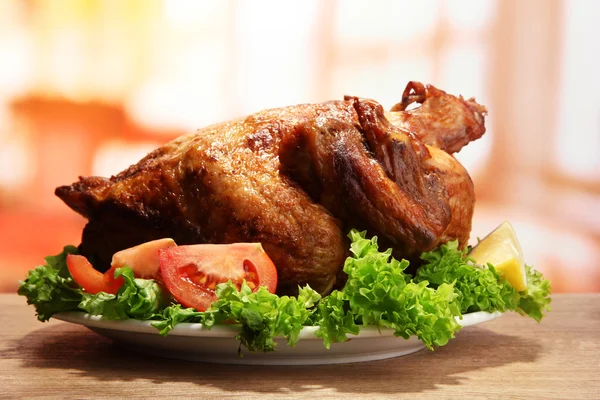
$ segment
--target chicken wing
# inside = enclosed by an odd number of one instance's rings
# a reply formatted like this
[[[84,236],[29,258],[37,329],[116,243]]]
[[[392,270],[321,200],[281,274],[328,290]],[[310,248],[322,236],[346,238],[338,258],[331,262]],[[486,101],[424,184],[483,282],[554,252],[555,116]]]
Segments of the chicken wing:
[[[391,111],[385,115],[395,125],[413,133],[417,138],[426,144],[436,147],[450,154],[457,152],[468,143],[479,138],[485,133],[484,118],[487,112],[485,107],[476,103],[474,99],[463,100],[462,96],[456,97],[449,94],[430,85],[425,85],[419,82],[410,81],[405,89],[401,102],[392,107]],[[408,111],[409,106],[416,103],[422,106]]]

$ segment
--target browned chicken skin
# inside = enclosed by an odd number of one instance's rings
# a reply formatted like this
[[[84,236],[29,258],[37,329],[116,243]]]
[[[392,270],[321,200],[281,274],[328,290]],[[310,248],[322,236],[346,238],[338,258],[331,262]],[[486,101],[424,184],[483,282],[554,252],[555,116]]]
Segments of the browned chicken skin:
[[[471,141],[478,139],[485,133],[484,118],[487,112],[485,107],[476,103],[474,99],[464,100],[461,95],[457,98],[442,91],[432,86],[413,81],[408,84],[404,91],[402,101],[391,108],[388,117],[393,124],[413,133],[419,139],[425,143],[443,150],[451,154],[457,152]],[[421,107],[411,110],[406,110],[413,103],[420,103]]]
[[[124,248],[162,237],[172,237],[179,244],[207,243],[261,242],[279,270],[279,294],[294,294],[298,286],[308,284],[321,293],[327,293],[342,276],[341,271],[347,252],[346,233],[351,228],[366,229],[394,247],[397,255],[412,259],[448,240],[458,239],[463,246],[468,241],[474,204],[473,184],[467,172],[450,154],[483,134],[485,108],[470,100],[455,97],[433,87],[410,82],[402,102],[386,114],[376,101],[349,97],[341,101],[295,106],[263,111],[245,118],[211,126],[179,138],[152,152],[137,164],[109,179],[94,177],[81,178],[76,184],[57,188],[56,194],[71,207],[90,220],[84,231],[80,250],[101,270],[107,269],[113,253]],[[403,111],[415,97],[422,105],[417,110]]]

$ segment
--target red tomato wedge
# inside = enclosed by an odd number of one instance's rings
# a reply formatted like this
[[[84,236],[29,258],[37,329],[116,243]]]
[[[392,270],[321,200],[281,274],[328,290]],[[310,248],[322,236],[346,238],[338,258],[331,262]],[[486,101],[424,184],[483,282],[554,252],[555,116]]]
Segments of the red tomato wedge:
[[[75,281],[88,293],[95,294],[102,291],[107,293],[116,294],[122,283],[122,277],[120,281],[113,278],[112,282],[107,282],[105,279],[105,275],[94,269],[91,263],[84,256],[69,254],[66,259],[69,272]]]
[[[106,292],[116,294],[120,288],[124,283],[124,278],[120,276],[117,278],[114,277],[116,270],[116,268],[111,268],[103,274],[103,277],[105,286],[110,288],[115,291],[113,292]]]
[[[95,294],[101,291],[112,294],[116,294],[125,281],[122,277],[115,278],[114,276],[116,269],[126,266],[130,267],[133,271],[136,278],[148,279],[159,279],[160,269],[158,255],[159,250],[171,247],[176,246],[175,242],[169,238],[165,238],[144,243],[134,247],[117,252],[113,257],[111,267],[107,272],[103,274],[93,268],[93,267],[85,257],[80,255],[67,255],[67,266],[74,280],[89,293]]]
[[[158,259],[159,250],[176,246],[175,240],[169,238],[164,238],[143,243],[137,246],[122,250],[113,255],[111,265],[109,272],[112,271],[111,277],[114,277],[114,271],[118,268],[125,266],[130,267],[134,272],[135,278],[150,279],[156,279],[160,273],[159,257]]]
[[[275,293],[277,285],[277,271],[273,263],[262,247],[261,243],[238,243],[226,245],[217,245],[209,244],[182,246],[159,250],[159,256],[160,268],[164,283],[175,299],[185,306],[194,308],[199,311],[205,311],[217,298],[215,291],[216,285],[231,280],[239,289],[244,279],[253,291],[257,290],[259,286],[264,286],[270,293]]]

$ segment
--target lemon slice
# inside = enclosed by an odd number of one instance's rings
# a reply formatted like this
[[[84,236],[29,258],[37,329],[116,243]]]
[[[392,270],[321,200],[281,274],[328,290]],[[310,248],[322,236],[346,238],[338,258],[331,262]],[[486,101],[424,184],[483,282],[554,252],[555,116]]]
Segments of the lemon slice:
[[[527,289],[527,280],[523,258],[522,251],[514,230],[512,226],[508,221],[505,221],[482,240],[474,247],[469,255],[477,264],[482,265],[492,264],[499,274],[505,278],[516,290],[520,292]]]

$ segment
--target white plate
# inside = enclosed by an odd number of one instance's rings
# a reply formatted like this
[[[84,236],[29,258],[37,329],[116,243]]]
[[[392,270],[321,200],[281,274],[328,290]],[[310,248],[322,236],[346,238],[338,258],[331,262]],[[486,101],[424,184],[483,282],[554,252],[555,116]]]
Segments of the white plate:
[[[86,326],[93,331],[121,343],[134,350],[164,357],[225,364],[299,365],[335,364],[377,360],[402,356],[416,352],[425,347],[419,339],[412,337],[408,340],[394,336],[392,329],[384,329],[380,331],[374,327],[362,328],[358,335],[350,335],[351,339],[343,343],[334,343],[328,351],[323,345],[323,341],[314,335],[317,327],[304,327],[300,333],[300,339],[294,348],[289,347],[283,339],[277,339],[277,350],[273,352],[255,353],[242,348],[243,357],[238,356],[239,342],[234,338],[240,329],[234,325],[226,325],[216,326],[209,330],[201,324],[182,323],[178,325],[166,336],[160,336],[155,328],[151,326],[149,321],[128,320],[122,321],[113,321],[80,312],[63,312],[53,316],[60,320]],[[501,313],[476,312],[464,315],[462,320],[456,319],[464,327],[479,324],[500,317]]]
[[[110,320],[80,312],[63,312],[53,317],[68,322],[83,325],[95,332],[121,343],[134,350],[163,357],[224,364],[287,365],[309,365],[347,363],[377,360],[401,356],[413,353],[424,348],[424,344],[416,337],[405,339],[393,336],[393,330],[370,327],[362,328],[358,335],[350,335],[351,339],[342,343],[334,343],[328,351],[324,346],[322,340],[314,336],[317,327],[304,327],[300,334],[300,339],[294,348],[289,347],[284,339],[277,339],[277,347],[275,352],[258,353],[242,348],[243,357],[238,356],[239,342],[235,337],[240,329],[235,325],[226,325],[216,326],[209,330],[201,324],[180,323],[165,337],[159,335],[157,329],[151,326],[149,321],[129,320],[118,321]],[[479,324],[500,317],[501,313],[476,312],[464,315],[462,320],[456,319],[464,327]]]

